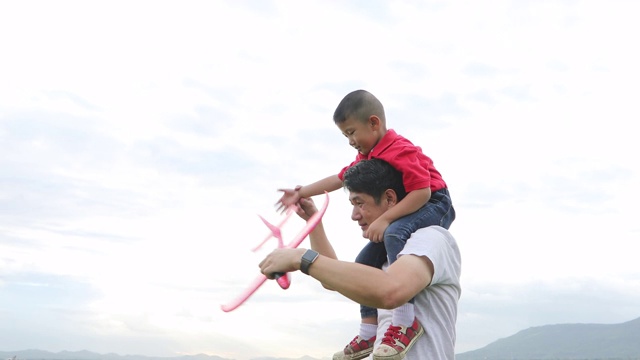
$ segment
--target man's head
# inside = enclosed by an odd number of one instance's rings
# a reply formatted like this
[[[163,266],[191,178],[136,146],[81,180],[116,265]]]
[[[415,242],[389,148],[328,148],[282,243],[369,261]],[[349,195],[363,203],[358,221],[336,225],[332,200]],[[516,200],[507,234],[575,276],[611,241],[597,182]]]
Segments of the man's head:
[[[372,222],[406,196],[406,192],[402,180],[402,174],[387,162],[379,159],[372,159],[370,160],[363,160],[348,169],[344,174],[344,186],[349,192],[349,200],[353,206],[352,215],[352,220],[357,221],[364,233]]]
[[[341,131],[349,140],[349,144],[364,155],[367,155],[383,136],[386,132],[386,120],[383,106],[379,100],[370,93],[364,90],[356,90],[346,95],[339,104],[335,110],[333,118],[335,123]]]

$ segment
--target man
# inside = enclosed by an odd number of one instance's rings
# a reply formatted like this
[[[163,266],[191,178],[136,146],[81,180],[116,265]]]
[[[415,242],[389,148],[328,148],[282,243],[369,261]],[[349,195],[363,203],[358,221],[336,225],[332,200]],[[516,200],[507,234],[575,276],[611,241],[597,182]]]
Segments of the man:
[[[456,241],[445,228],[434,226],[417,230],[408,241],[395,262],[382,270],[357,263],[339,261],[320,223],[310,235],[311,250],[301,249],[276,249],[260,263],[261,272],[271,278],[273,273],[301,270],[321,282],[325,288],[336,291],[360,304],[382,309],[394,309],[415,297],[415,312],[418,322],[415,334],[403,328],[391,326],[390,310],[379,310],[377,334],[373,348],[365,346],[357,353],[337,353],[333,359],[362,359],[372,353],[373,360],[398,360],[404,358],[411,360],[444,360],[453,359],[456,334],[455,327],[458,301],[461,293],[460,281],[461,257]],[[399,202],[405,195],[401,174],[385,161],[376,159],[362,161],[350,168],[344,175],[344,186],[349,192],[349,199],[353,207],[352,220],[357,221],[364,234],[372,222]],[[298,214],[305,219],[317,211],[312,201],[303,198]],[[420,337],[422,326],[425,333]]]

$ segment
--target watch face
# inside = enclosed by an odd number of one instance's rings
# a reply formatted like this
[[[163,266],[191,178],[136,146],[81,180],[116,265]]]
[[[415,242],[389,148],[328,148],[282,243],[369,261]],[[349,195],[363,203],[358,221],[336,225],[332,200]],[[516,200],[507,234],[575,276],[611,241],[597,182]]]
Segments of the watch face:
[[[303,255],[302,259],[301,260],[301,265],[300,270],[304,273],[308,275],[308,271],[311,264],[317,259],[318,255],[318,253],[312,250],[307,250]]]
[[[305,260],[308,262],[310,262],[314,260],[315,256],[318,254],[311,251],[309,251],[309,250],[304,253],[303,258]]]

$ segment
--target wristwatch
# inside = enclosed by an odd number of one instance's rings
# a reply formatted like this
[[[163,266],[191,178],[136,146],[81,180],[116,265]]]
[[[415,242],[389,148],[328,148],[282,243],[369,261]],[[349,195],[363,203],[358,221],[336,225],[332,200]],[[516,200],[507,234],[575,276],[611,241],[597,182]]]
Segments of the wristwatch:
[[[313,262],[317,259],[319,255],[316,251],[309,249],[303,254],[301,261],[300,270],[304,273],[308,275],[309,275],[309,268]]]

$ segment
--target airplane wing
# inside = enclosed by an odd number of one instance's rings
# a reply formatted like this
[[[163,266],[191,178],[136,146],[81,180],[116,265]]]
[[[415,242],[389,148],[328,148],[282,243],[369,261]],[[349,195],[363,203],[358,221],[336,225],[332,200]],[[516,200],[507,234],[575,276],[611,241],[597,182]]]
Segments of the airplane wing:
[[[267,279],[266,275],[260,274],[251,284],[246,290],[230,303],[221,306],[222,311],[229,312],[234,310],[248,299]]]
[[[265,225],[269,228],[271,232],[259,245],[252,249],[254,252],[261,248],[267,241],[273,237],[279,240],[278,241],[279,246],[282,246],[282,241],[283,241],[281,232],[281,228],[287,221],[294,212],[292,209],[289,209],[286,214],[285,218],[276,226],[273,225],[263,218],[262,216],[258,215]]]
[[[289,248],[297,248],[300,244],[318,224],[326,211],[329,201],[329,196],[327,192],[325,192],[325,201],[321,209],[307,220],[306,224],[303,228],[286,247]],[[267,279],[266,275],[260,274],[250,285],[246,290],[230,303],[221,306],[221,309],[225,312],[229,312],[234,310],[245,302],[261,286],[262,286]],[[289,288],[289,273],[283,274],[279,277],[278,282],[283,289]]]
[[[326,211],[329,203],[329,196],[327,192],[325,192],[325,201],[322,207],[312,216],[307,220],[306,224],[303,228],[286,247],[289,248],[297,248],[300,244],[318,224]]]

